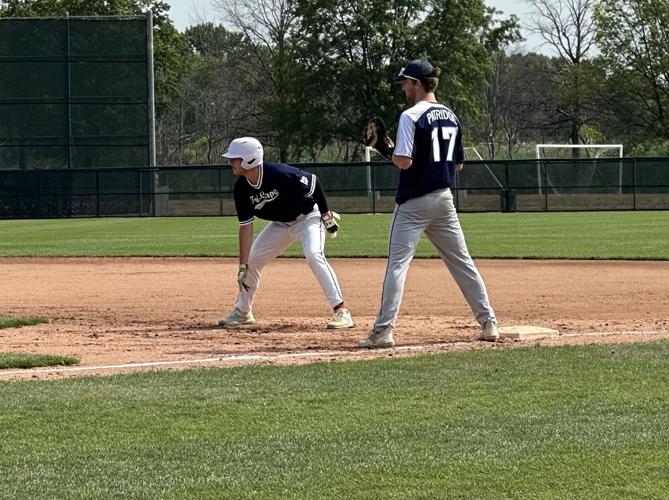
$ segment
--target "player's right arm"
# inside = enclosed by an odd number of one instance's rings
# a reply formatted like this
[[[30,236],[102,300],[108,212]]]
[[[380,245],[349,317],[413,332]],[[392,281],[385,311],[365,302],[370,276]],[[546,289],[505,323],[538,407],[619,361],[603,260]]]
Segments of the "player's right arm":
[[[415,125],[409,115],[403,112],[400,117],[396,140],[396,145],[392,156],[392,160],[395,165],[402,170],[409,169],[413,163],[413,146]]]
[[[253,221],[239,226],[239,262],[240,266],[248,264],[249,256],[253,238]]]
[[[248,195],[244,190],[246,179],[239,179],[234,186],[234,199],[239,225],[239,264],[246,266],[248,263],[253,237],[253,233],[254,209],[249,199]]]

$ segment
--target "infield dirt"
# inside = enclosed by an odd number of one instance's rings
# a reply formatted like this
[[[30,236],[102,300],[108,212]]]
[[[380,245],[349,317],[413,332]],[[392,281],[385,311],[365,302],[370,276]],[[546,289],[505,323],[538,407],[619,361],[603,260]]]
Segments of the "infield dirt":
[[[440,259],[416,260],[412,263],[395,332],[398,349],[366,351],[355,348],[358,341],[366,336],[379,306],[385,259],[331,259],[356,325],[344,331],[325,330],[331,312],[304,259],[277,259],[264,270],[254,309],[257,325],[232,329],[219,328],[216,323],[231,311],[237,291],[237,259],[112,258],[108,259],[0,259],[0,315],[41,315],[49,318],[49,324],[0,331],[0,352],[34,353],[77,356],[84,367],[160,361],[184,361],[221,356],[220,366],[252,362],[289,363],[410,355],[451,349],[500,348],[522,345],[637,341],[669,338],[669,262],[477,260],[501,325],[534,325],[557,329],[562,335],[542,341],[485,343],[475,340],[480,330],[458,289]],[[27,371],[24,375],[4,375],[0,370],[0,380],[57,377],[76,373]],[[109,369],[81,372],[77,375],[116,373]],[[257,355],[254,360],[235,358],[234,354]]]

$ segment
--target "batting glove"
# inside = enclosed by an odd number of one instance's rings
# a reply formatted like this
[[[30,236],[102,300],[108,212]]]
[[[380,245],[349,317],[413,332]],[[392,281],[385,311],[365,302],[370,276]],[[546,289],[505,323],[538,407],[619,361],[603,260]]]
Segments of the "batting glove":
[[[247,264],[240,264],[239,267],[237,280],[240,287],[244,287],[245,290],[248,291],[248,287],[244,282],[248,269],[248,268]]]
[[[336,238],[339,227],[338,221],[340,220],[340,215],[334,211],[330,211],[322,215],[322,219],[325,227],[328,232],[332,238]]]

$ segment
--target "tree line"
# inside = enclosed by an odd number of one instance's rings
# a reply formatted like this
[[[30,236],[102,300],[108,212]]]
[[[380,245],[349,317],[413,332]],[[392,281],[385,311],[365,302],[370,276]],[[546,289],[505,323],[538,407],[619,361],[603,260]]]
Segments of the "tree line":
[[[169,5],[159,0],[8,0],[0,10],[2,16],[116,15],[139,14],[150,8],[154,17],[158,163],[164,165],[215,164],[231,139],[243,135],[255,135],[268,147],[268,157],[291,162],[347,161],[362,159],[361,132],[369,117],[380,115],[393,130],[405,105],[402,94],[390,80],[408,59],[424,57],[443,70],[436,96],[455,111],[464,125],[466,144],[476,145],[489,158],[522,158],[529,144],[542,143],[582,144],[623,143],[629,155],[669,155],[669,2],[662,0],[530,0],[531,20],[527,27],[539,35],[551,55],[515,50],[521,40],[520,20],[486,6],[483,0],[222,0],[212,0],[222,23],[202,22],[178,33],[169,17]]]

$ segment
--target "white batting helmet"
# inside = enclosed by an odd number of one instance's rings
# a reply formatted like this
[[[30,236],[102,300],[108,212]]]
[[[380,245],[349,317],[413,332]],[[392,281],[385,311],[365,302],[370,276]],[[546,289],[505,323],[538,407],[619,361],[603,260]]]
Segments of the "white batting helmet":
[[[263,163],[263,148],[261,144],[257,139],[250,137],[243,137],[235,139],[231,142],[227,151],[222,156],[226,158],[238,158],[242,159],[241,166],[245,169],[251,169]]]

